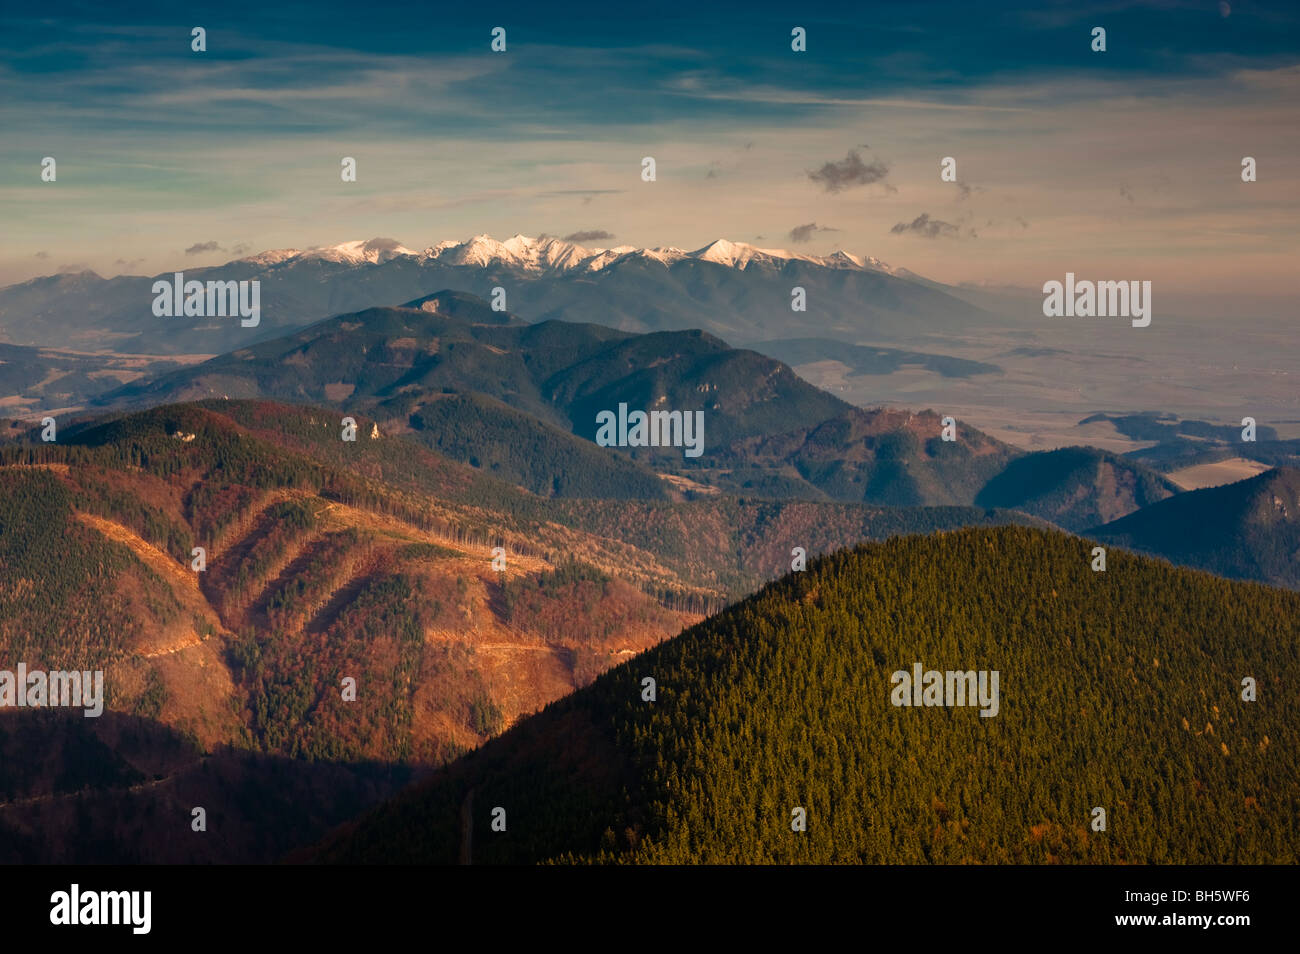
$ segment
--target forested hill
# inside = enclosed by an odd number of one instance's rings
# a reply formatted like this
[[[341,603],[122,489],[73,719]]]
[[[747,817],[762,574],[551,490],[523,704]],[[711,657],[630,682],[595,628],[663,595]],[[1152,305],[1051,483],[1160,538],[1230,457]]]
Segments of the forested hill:
[[[1179,487],[1145,465],[1109,452],[1089,447],[1069,447],[1029,454],[1012,461],[1004,470],[989,481],[974,499],[979,506],[1014,508],[1052,522],[1066,529],[1077,531],[1129,514],[1177,494]]]
[[[1292,697],[1299,678],[1300,594],[1227,581],[1115,550],[1104,573],[1090,570],[1090,543],[1057,532],[1007,527],[901,538],[831,554],[615,669],[333,836],[310,857],[322,861],[525,863],[547,861],[964,863],[1296,863],[1300,858],[1300,727]],[[977,708],[897,707],[891,703],[891,674],[920,662],[926,669],[999,671],[999,712],[986,719]],[[1258,701],[1243,701],[1242,677],[1257,679]],[[806,810],[806,832],[791,830],[795,807]],[[642,700],[646,677],[656,679],[657,701]],[[495,808],[505,809],[506,831],[492,830]],[[1106,831],[1092,829],[1095,808],[1106,811]]]

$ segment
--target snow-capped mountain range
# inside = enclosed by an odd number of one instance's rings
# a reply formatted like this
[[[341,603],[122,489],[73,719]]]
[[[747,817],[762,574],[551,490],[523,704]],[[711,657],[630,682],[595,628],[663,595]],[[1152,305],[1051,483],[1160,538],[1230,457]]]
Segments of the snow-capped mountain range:
[[[697,249],[632,247],[590,248],[557,237],[516,235],[503,241],[480,234],[466,240],[444,241],[416,250],[390,238],[351,241],[332,246],[274,249],[214,266],[184,261],[186,279],[259,281],[262,318],[255,332],[219,317],[196,321],[160,321],[152,309],[156,279],[173,282],[175,267],[157,276],[100,277],[91,272],[47,276],[0,289],[0,339],[13,343],[137,354],[218,354],[337,315],[409,302],[449,289],[488,300],[505,290],[505,309],[526,322],[562,321],[599,324],[630,333],[699,328],[734,345],[799,337],[909,341],[913,336],[955,333],[990,318],[959,291],[872,258],[843,251],[817,256],[720,239]],[[793,308],[793,291],[800,288],[806,308]]]
[[[445,240],[418,252],[390,239],[357,240],[323,248],[270,250],[241,260],[269,267],[287,262],[316,259],[344,264],[380,264],[402,257],[449,266],[506,266],[536,273],[597,272],[623,260],[640,259],[656,261],[666,266],[688,258],[732,267],[742,271],[754,264],[778,267],[792,260],[830,268],[877,271],[901,277],[913,275],[905,269],[894,268],[876,258],[837,251],[828,256],[807,255],[780,249],[766,249],[721,238],[693,252],[674,247],[640,248],[624,245],[608,248],[589,248],[551,236],[530,237],[519,234],[501,242],[484,233],[463,241]]]

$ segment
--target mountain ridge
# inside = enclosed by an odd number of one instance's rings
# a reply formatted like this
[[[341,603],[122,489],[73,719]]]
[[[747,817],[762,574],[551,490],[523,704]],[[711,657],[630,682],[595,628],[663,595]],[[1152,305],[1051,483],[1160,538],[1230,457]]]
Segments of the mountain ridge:
[[[945,333],[1001,320],[944,286],[873,258],[842,252],[819,256],[719,240],[692,251],[673,248],[641,249],[624,246],[595,251],[558,239],[517,236],[504,242],[481,235],[468,240],[443,242],[418,252],[390,239],[350,241],[322,248],[269,250],[216,265],[187,265],[153,276],[101,277],[90,271],[37,278],[0,288],[0,336],[12,343],[140,353],[219,353],[284,334],[331,315],[412,301],[442,288],[458,288],[490,300],[499,288],[508,296],[510,309],[532,321],[559,319],[604,324],[635,332],[701,327],[730,341],[755,341],[794,336],[908,338],[920,332]],[[254,328],[219,319],[161,319],[152,313],[154,281],[172,283],[175,271],[183,271],[187,280],[260,281],[261,318]],[[805,289],[804,311],[792,308],[792,288]]]
[[[479,450],[465,440],[437,445],[464,460],[489,457],[510,474],[533,473],[524,486],[534,493],[550,494],[556,481],[570,482],[578,457],[601,472],[616,465],[630,480],[618,491],[612,473],[599,482],[618,495],[669,496],[667,488],[644,482],[647,474],[673,475],[736,493],[916,506],[969,504],[982,485],[1020,452],[966,425],[957,426],[954,440],[942,439],[943,423],[938,413],[859,409],[803,380],[785,364],[698,329],[635,334],[595,324],[550,320],[529,324],[495,312],[471,294],[443,291],[421,298],[421,308],[372,308],[323,320],[287,336],[271,339],[106,395],[104,405],[132,406],[228,396],[331,406],[377,418],[385,429],[437,444],[440,438],[430,420],[464,431],[465,424],[448,418],[446,402],[456,399],[483,431]],[[598,413],[625,405],[635,409],[700,410],[706,418],[703,456],[685,459],[680,448],[645,447],[606,448],[596,445]],[[464,404],[475,393],[537,420],[540,425],[478,401]],[[532,446],[554,461],[541,470],[517,448]],[[541,426],[565,432],[548,441],[531,433]],[[438,302],[454,302],[456,318]]]
[[[921,278],[905,269],[897,269],[872,256],[857,255],[838,249],[829,255],[821,256],[760,247],[720,237],[692,251],[670,246],[644,247],[625,245],[610,247],[590,247],[544,234],[534,238],[520,233],[502,241],[484,232],[464,240],[443,240],[418,251],[386,238],[347,241],[333,245],[304,248],[270,249],[231,260],[228,264],[246,262],[262,265],[279,265],[298,259],[315,259],[347,264],[380,264],[402,256],[457,265],[512,265],[532,271],[561,271],[598,272],[627,255],[668,264],[690,258],[745,270],[750,264],[769,265],[783,261],[801,261],[833,268],[882,271],[888,274]]]

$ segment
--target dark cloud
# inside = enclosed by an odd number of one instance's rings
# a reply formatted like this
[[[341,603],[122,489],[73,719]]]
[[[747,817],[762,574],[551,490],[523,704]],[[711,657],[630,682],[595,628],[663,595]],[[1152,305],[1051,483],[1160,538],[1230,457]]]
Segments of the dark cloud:
[[[960,229],[956,225],[940,220],[931,218],[928,213],[923,213],[910,223],[898,223],[890,229],[890,234],[914,234],[927,239],[936,239],[942,237],[955,237],[960,234]]]
[[[614,234],[604,230],[580,230],[565,236],[563,240],[569,242],[582,243],[591,241],[610,240],[615,238]]]
[[[1135,202],[1135,197],[1127,185],[1121,184],[1119,188],[1119,192],[1120,196],[1126,198],[1131,203]]]
[[[959,201],[969,198],[972,192],[971,186],[964,182],[957,182],[956,184],[960,192]]]
[[[91,271],[90,265],[82,263],[72,263],[59,266],[57,270],[58,274],[73,274],[87,271]]]
[[[34,255],[39,259],[48,259],[50,254],[46,251],[39,251]]]
[[[1030,227],[1030,223],[1022,217],[1016,217],[1015,221],[1019,223],[1024,229],[1028,229]]]
[[[368,240],[363,246],[363,251],[391,251],[401,247],[401,243],[395,239],[382,237],[378,237]]]
[[[823,187],[827,192],[836,193],[855,186],[866,185],[882,181],[888,174],[888,167],[878,159],[873,159],[869,164],[864,162],[857,150],[850,150],[844,160],[827,162],[817,171],[808,173],[809,178]]]
[[[822,232],[835,232],[840,230],[832,227],[819,226],[814,222],[793,227],[788,234],[790,241],[797,243],[801,243],[810,241],[815,233]]]
[[[222,247],[216,240],[194,244],[185,250],[185,255],[195,255],[213,252],[227,252],[234,255],[242,255],[252,250],[247,243],[242,242],[232,246],[228,249]],[[386,238],[374,238],[365,243],[364,248],[368,250],[390,250],[398,247],[400,243],[395,240]]]

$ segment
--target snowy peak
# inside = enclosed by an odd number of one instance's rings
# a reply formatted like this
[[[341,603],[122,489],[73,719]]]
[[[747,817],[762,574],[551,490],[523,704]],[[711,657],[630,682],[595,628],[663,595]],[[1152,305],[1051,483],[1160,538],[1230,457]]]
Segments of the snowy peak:
[[[633,246],[618,246],[611,249],[596,251],[589,257],[578,262],[575,267],[591,272],[599,271],[613,262],[630,254],[638,253],[638,249]]]
[[[637,249],[632,254],[642,258],[648,258],[666,265],[671,264],[684,258],[689,257],[689,253],[679,248],[671,246],[667,247]]]
[[[303,254],[303,250],[295,249],[267,250],[258,254],[238,260],[254,264],[267,266],[276,265],[297,257]]]
[[[827,257],[828,263],[841,264],[861,268],[865,266],[866,260],[861,257],[853,255],[842,250],[838,250],[831,255]]]
[[[892,275],[903,275],[907,270],[893,267],[879,259],[872,256],[857,256],[842,250],[838,250],[829,256],[815,260],[830,267],[843,267],[867,270],[874,270],[883,271]]]
[[[403,246],[395,240],[386,238],[374,238],[347,242],[333,246],[314,247],[306,250],[286,249],[268,251],[240,260],[263,265],[273,265],[294,259],[315,259],[345,264],[380,264],[400,256],[415,256],[419,253]]]
[[[550,236],[534,239],[518,234],[501,244],[514,258],[516,263],[526,268],[555,268],[566,270],[591,257],[594,253],[581,246]]]
[[[485,266],[497,261],[508,260],[513,257],[505,248],[503,243],[497,241],[487,234],[481,234],[473,237],[462,243],[441,243],[435,247],[440,249],[436,255],[438,261],[448,264]]]
[[[305,256],[331,261],[350,264],[359,264],[363,263],[380,264],[400,256],[414,256],[418,253],[403,246],[395,240],[384,238],[375,238],[370,240],[349,242],[335,246],[312,249],[304,253]]]
[[[717,263],[735,266],[741,261],[748,260],[751,247],[744,244],[737,244],[724,239],[719,239],[692,253],[692,257]]]
[[[502,242],[485,234],[475,236],[464,242],[442,242],[425,251],[427,256],[443,264],[484,266],[502,264],[530,271],[568,270],[591,258],[594,253],[584,247],[549,236],[534,238],[518,234]]]
[[[755,260],[775,262],[789,260],[815,261],[808,256],[798,255],[782,249],[761,249],[745,243],[734,243],[725,239],[718,239],[709,245],[690,254],[694,258],[738,268],[742,270]]]

